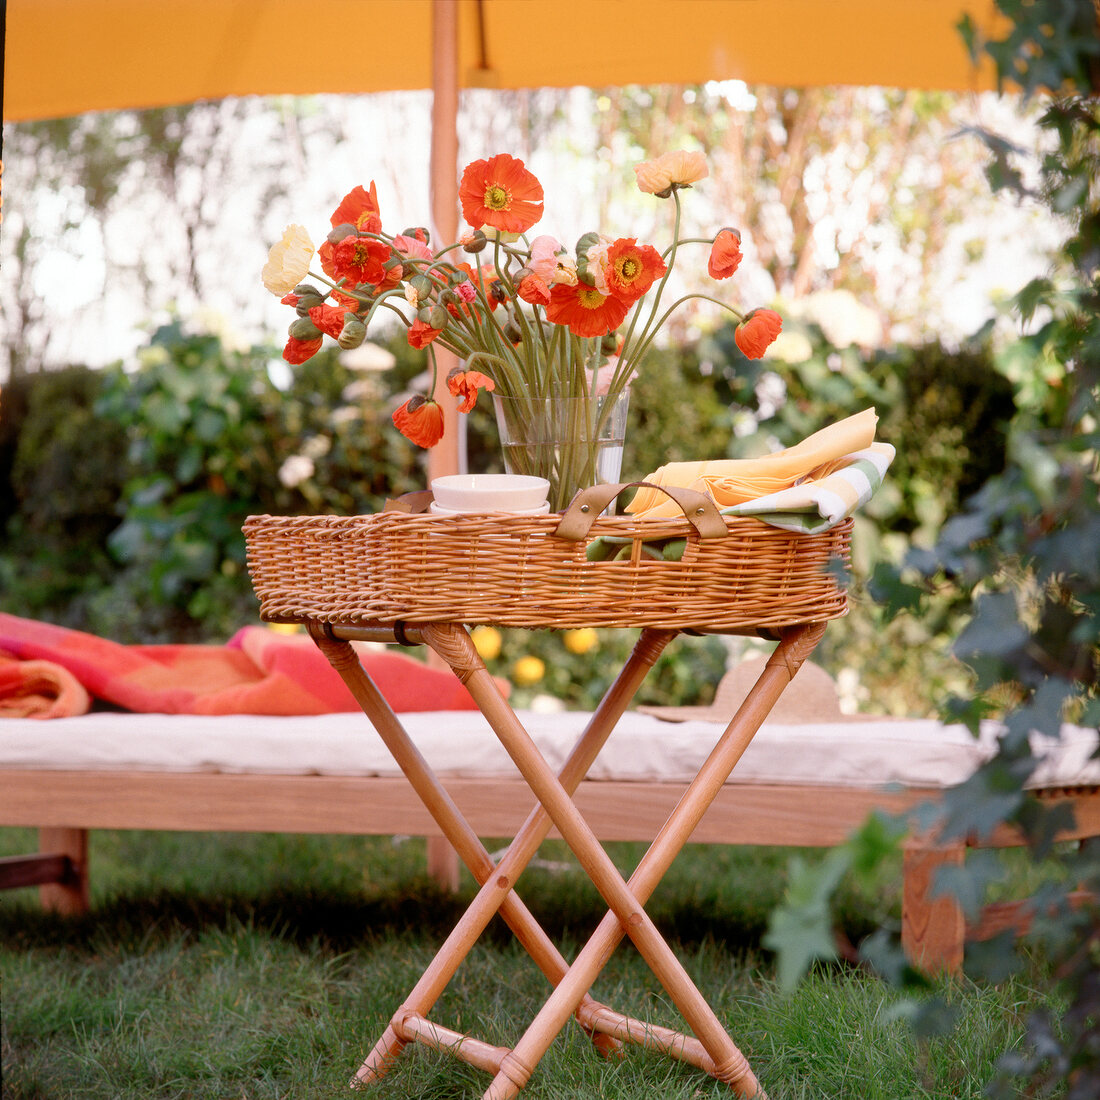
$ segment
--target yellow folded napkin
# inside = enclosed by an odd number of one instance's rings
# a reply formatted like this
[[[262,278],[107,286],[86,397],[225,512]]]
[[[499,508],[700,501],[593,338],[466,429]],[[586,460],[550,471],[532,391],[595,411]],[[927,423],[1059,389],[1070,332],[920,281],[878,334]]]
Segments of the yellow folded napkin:
[[[752,459],[712,460],[666,464],[643,480],[657,485],[691,488],[710,494],[720,510],[787,489],[811,475],[821,478],[845,466],[847,457],[872,446],[878,417],[872,407],[826,427],[793,446],[772,454]],[[642,486],[625,510],[639,518],[666,518],[681,515],[679,506],[659,491]]]

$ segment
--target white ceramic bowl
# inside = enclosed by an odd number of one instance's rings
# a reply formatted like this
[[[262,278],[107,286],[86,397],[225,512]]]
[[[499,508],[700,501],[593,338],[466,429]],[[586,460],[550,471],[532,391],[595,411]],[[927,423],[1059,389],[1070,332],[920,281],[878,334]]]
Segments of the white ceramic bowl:
[[[458,510],[445,508],[433,502],[429,509],[430,514],[445,516],[458,516],[484,512],[494,510],[482,508]],[[528,516],[548,514],[550,507],[548,501],[544,501],[542,505],[536,508],[528,509],[507,509],[508,513],[512,515]]]
[[[440,507],[458,512],[487,511],[525,511],[538,508],[547,501],[549,483],[546,479],[529,476],[502,474],[461,474],[436,478],[431,483],[434,500]]]

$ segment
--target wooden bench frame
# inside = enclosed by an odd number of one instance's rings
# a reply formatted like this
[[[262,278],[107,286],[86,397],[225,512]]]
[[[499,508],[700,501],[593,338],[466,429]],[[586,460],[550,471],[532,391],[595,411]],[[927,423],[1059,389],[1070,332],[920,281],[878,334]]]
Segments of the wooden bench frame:
[[[155,771],[37,770],[0,768],[0,825],[38,828],[40,852],[0,861],[0,888],[39,885],[42,905],[57,912],[78,913],[88,909],[88,832],[95,829],[117,829],[421,836],[429,838],[429,871],[449,888],[458,886],[458,862],[405,778]],[[844,787],[735,783],[726,784],[692,836],[693,843],[769,846],[828,847],[842,843],[876,808],[895,815],[941,795],[938,789],[914,788],[893,791]],[[953,900],[931,896],[936,870],[945,863],[962,863],[968,844],[941,845],[914,837],[906,841],[903,859],[902,942],[909,959],[930,972],[961,970],[965,938],[983,938],[1027,919],[1026,909],[1000,907],[983,922],[969,928]],[[683,783],[591,780],[582,783],[575,800],[601,841],[650,841],[679,799]],[[512,837],[531,807],[531,794],[521,779],[444,777],[444,784],[479,836]],[[1071,805],[1077,826],[1064,839],[1100,837],[1100,787],[1037,791],[1044,801]],[[1019,834],[1001,828],[983,847],[1020,846]]]

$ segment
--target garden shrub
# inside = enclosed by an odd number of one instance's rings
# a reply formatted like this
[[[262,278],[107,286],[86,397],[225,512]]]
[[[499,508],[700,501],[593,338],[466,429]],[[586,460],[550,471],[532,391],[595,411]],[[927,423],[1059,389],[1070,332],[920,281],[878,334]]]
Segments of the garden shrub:
[[[106,543],[118,520],[116,502],[127,473],[121,427],[98,416],[94,408],[103,388],[104,374],[81,367],[72,368],[22,377],[14,384],[5,385],[1,432],[7,444],[8,464],[0,476],[10,502],[3,531],[5,538],[0,560],[4,610],[30,617],[43,615],[76,628],[89,626],[88,602],[107,583],[114,567]]]
[[[176,323],[159,329],[129,368],[76,372],[77,381],[44,381],[36,417],[22,421],[19,512],[8,524],[9,552],[0,557],[0,576],[19,597],[6,600],[6,609],[135,642],[220,641],[256,616],[239,528],[248,514],[363,513],[379,509],[386,497],[425,486],[427,455],[394,431],[388,417],[400,390],[423,388],[426,360],[396,330],[386,344],[396,363],[386,372],[353,373],[331,348],[272,380],[273,350],[229,351],[215,336],[189,333]],[[968,464],[953,459],[957,411],[999,407],[982,396],[1006,385],[981,352],[948,353],[936,346],[870,356],[829,348],[818,329],[802,326],[812,352],[805,362],[749,361],[741,354],[727,325],[690,348],[657,350],[649,357],[633,386],[623,478],[638,479],[666,462],[704,455],[737,457],[796,441],[824,424],[875,403],[882,419],[879,435],[899,446],[899,459],[884,489],[858,521],[852,615],[829,630],[818,658],[834,674],[859,667],[859,680],[847,694],[864,708],[897,713],[925,713],[932,694],[960,689],[961,666],[946,652],[951,603],[921,620],[890,624],[865,592],[870,562],[885,556],[901,560],[923,511],[918,490],[910,487],[931,439],[936,441],[938,499],[947,514],[957,508]],[[607,631],[586,655],[569,653],[559,636],[505,632],[506,655],[530,644],[545,672],[524,694],[553,693],[576,706],[592,705],[605,688],[604,672],[625,657],[628,644]],[[695,640],[674,646],[646,684],[647,701],[706,702],[714,690],[728,653],[722,643]],[[490,399],[483,398],[465,422],[470,470],[500,469],[500,453]],[[1003,465],[1003,436],[986,432],[996,417],[974,418],[970,439],[982,437],[981,458]],[[919,427],[911,427],[906,410],[922,400]],[[492,668],[508,676],[510,659],[499,658]]]

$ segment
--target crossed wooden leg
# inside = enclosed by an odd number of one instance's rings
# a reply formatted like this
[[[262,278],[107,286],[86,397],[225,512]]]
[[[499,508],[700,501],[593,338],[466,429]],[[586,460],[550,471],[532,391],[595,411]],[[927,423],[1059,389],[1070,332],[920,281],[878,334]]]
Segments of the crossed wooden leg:
[[[313,625],[310,633],[345,681],[448,838],[482,887],[477,896],[400,1008],[352,1082],[362,1085],[384,1074],[407,1042],[414,1040],[450,1053],[495,1075],[484,1097],[495,1100],[516,1096],[571,1014],[606,1052],[622,1040],[645,1045],[694,1064],[746,1097],[765,1097],[745,1059],[644,910],[645,903],[685,843],[787,684],[822,636],[824,624],[809,624],[782,630],[781,641],[758,680],[628,882],[624,881],[570,798],[672,632],[645,630],[617,681],[610,688],[559,775],[552,772],[482,662],[464,628],[448,623],[403,628],[405,639],[430,643],[463,681],[539,801],[498,866],[489,857],[358,662],[347,639],[374,634],[359,629]],[[435,1024],[426,1016],[495,912],[499,912],[555,988],[514,1049],[497,1047]],[[570,967],[514,892],[514,884],[552,826],[556,826],[609,906],[609,911]],[[624,934],[630,937],[695,1034],[690,1036],[626,1017],[594,1001],[587,992]]]

